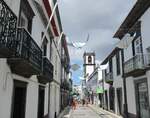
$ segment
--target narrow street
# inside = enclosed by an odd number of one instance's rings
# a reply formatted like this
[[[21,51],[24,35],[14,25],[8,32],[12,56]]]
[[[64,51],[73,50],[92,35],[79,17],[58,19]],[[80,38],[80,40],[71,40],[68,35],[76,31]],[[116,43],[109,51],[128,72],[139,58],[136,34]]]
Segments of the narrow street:
[[[113,115],[106,113],[108,112],[104,112],[103,110],[98,110],[98,113],[97,110],[92,109],[94,108],[88,107],[78,106],[76,110],[72,111],[70,118],[118,118],[114,116],[111,116]]]
[[[0,118],[150,118],[150,46],[150,0],[0,0]]]

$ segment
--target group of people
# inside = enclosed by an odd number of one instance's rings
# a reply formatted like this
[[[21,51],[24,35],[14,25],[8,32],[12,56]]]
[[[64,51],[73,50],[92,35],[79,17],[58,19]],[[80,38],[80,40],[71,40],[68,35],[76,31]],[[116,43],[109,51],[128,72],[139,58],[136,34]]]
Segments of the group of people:
[[[84,99],[82,99],[82,106],[86,105],[87,107],[88,105],[88,100]]]
[[[81,104],[82,102],[82,106],[86,106],[84,105],[88,106],[88,100],[84,99],[81,100],[83,101],[78,101],[77,99],[73,98],[72,98],[70,102],[70,104],[73,110],[75,110],[77,108],[78,104]]]

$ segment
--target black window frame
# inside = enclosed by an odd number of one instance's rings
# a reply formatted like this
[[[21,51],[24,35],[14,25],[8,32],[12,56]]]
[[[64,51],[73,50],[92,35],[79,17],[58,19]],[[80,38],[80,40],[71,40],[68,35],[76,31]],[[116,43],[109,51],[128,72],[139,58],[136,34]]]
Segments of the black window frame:
[[[121,68],[120,65],[121,67],[120,60],[120,51],[117,51],[116,56],[116,74],[119,75],[121,74]]]
[[[32,24],[33,20],[34,15],[35,16],[34,12],[29,3],[28,0],[21,0],[20,7],[19,15],[18,26],[21,26],[21,13],[23,12],[27,18],[28,20],[28,24],[27,29],[30,34],[32,33],[32,26],[33,22]]]
[[[113,67],[112,58],[110,58],[109,61],[109,72],[112,73],[113,71]]]
[[[92,62],[92,56],[88,56],[88,63],[91,64]]]

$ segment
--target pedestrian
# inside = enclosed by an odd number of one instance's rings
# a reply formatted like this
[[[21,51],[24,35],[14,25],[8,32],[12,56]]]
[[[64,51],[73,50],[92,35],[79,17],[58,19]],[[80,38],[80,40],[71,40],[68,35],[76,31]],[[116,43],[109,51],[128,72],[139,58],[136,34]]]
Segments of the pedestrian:
[[[74,98],[73,97],[72,105],[72,109],[75,110],[76,108],[76,102]]]
[[[85,104],[85,100],[83,98],[82,100],[82,106],[86,105]]]
[[[86,106],[88,106],[88,99],[86,99],[85,104],[86,102]]]

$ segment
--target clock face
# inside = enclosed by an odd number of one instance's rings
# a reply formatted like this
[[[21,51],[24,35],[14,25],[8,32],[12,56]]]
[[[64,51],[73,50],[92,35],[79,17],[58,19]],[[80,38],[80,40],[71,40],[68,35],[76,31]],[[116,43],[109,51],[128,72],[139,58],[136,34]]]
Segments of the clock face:
[[[90,63],[91,65],[92,61],[92,57],[90,56],[88,56],[88,63]]]

